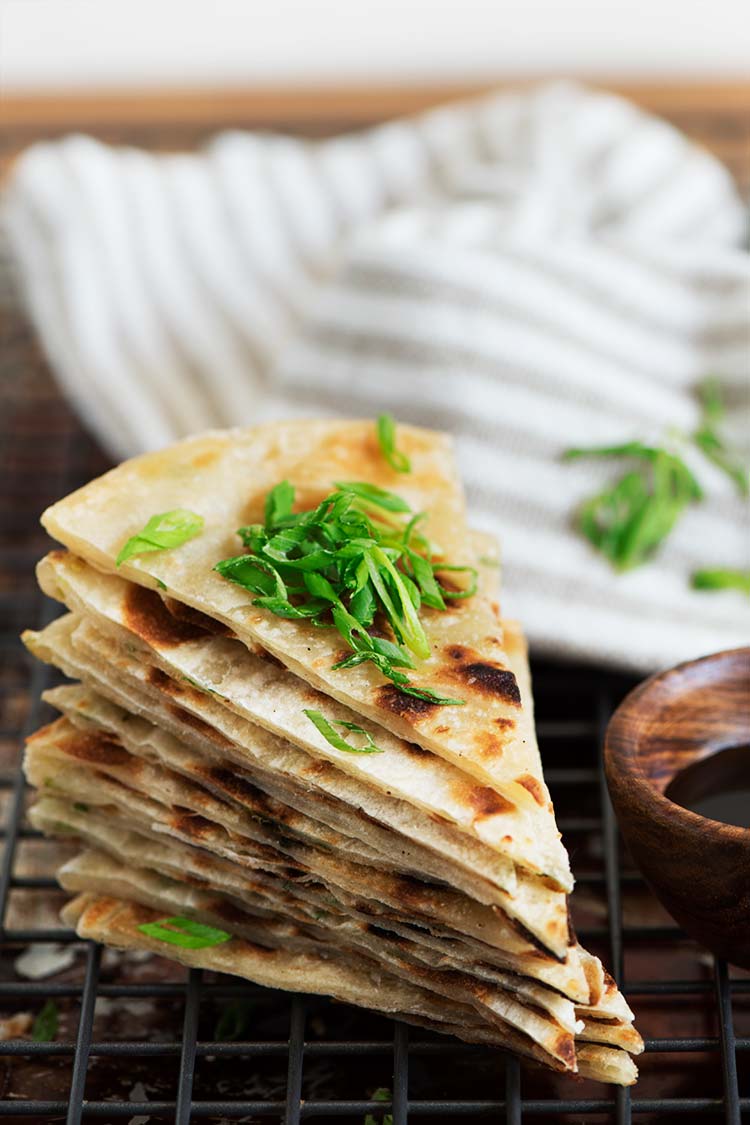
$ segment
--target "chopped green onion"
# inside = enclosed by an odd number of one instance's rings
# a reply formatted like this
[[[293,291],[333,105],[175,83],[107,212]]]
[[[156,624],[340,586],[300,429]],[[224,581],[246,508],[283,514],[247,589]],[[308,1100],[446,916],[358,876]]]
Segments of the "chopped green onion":
[[[54,1000],[48,999],[41,1010],[37,1015],[32,1026],[31,1037],[34,1042],[51,1042],[55,1040],[59,1025],[59,1010]]]
[[[248,552],[216,563],[215,571],[254,595],[253,605],[286,619],[305,620],[318,627],[335,627],[353,651],[333,668],[352,668],[368,660],[403,692],[433,702],[456,706],[463,703],[415,686],[399,668],[414,668],[413,656],[424,661],[432,653],[419,615],[423,605],[445,611],[447,599],[473,597],[477,588],[477,571],[472,567],[433,563],[433,545],[415,529],[426,513],[412,515],[404,499],[366,482],[338,482],[333,492],[310,511],[292,513],[295,495],[290,482],[282,481],[266,497],[265,522],[241,528],[238,533]],[[451,590],[442,585],[437,574],[442,571],[465,572],[472,578],[466,590]],[[376,635],[370,631],[379,615],[387,623],[393,637],[383,637],[381,622]]]
[[[375,485],[365,482],[336,482],[336,487],[344,493],[349,493],[367,502],[387,511],[402,513],[410,512],[409,505],[400,497]]]
[[[117,557],[116,563],[118,567],[133,556],[155,551],[174,548],[182,545],[200,533],[204,525],[203,517],[186,509],[175,509],[151,517],[141,531],[127,540]]]
[[[380,1122],[377,1121],[375,1115],[368,1113],[364,1120],[364,1125],[393,1125],[393,1115],[390,1113],[384,1113]],[[375,1090],[372,1095],[371,1100],[378,1102],[388,1102],[392,1100],[391,1090],[386,1087],[382,1087]]]
[[[750,596],[750,570],[732,569],[703,569],[692,573],[692,584],[695,589],[706,591],[725,590],[736,590]]]
[[[376,745],[369,732],[357,724],[346,721],[339,721],[329,722],[320,712],[312,710],[304,710],[304,713],[330,745],[339,750],[351,753],[383,753],[382,749]],[[355,746],[349,742],[333,728],[337,726],[365,737],[365,746]]]
[[[290,515],[295,495],[294,487],[285,479],[274,487],[267,495],[265,506],[265,518],[266,526],[272,526],[277,525],[283,520]]]
[[[84,803],[78,802],[73,803],[73,809],[78,812],[83,813],[87,813],[90,811],[88,805]]]
[[[138,926],[138,930],[145,935],[166,943],[189,949],[198,949],[212,947],[231,940],[232,935],[220,929],[209,926],[181,916],[174,916],[151,923],[146,923]]]
[[[380,414],[377,423],[377,435],[380,449],[384,458],[395,472],[408,473],[412,470],[409,458],[401,451],[396,448],[396,422],[391,414]]]
[[[703,494],[699,484],[684,462],[676,455],[663,449],[631,441],[621,445],[569,450],[563,455],[567,459],[575,459],[585,456],[634,458],[643,462],[639,467],[628,472],[613,485],[586,501],[579,512],[578,520],[580,529],[593,545],[619,570],[631,569],[642,564],[656,552],[690,503],[702,499]]]

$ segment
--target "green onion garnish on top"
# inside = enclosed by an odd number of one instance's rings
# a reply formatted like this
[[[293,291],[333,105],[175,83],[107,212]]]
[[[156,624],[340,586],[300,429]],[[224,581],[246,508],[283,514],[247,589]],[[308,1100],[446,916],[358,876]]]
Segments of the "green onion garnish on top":
[[[248,553],[223,560],[214,567],[219,574],[256,595],[253,604],[287,619],[304,620],[318,627],[335,627],[352,653],[333,666],[346,669],[368,661],[405,693],[441,705],[460,705],[464,701],[439,696],[429,689],[415,687],[401,669],[415,667],[415,659],[426,660],[431,652],[420,615],[424,607],[445,611],[447,599],[471,597],[477,590],[477,571],[471,566],[451,566],[433,560],[431,546],[418,527],[425,514],[412,515],[404,499],[367,482],[342,482],[314,509],[293,514],[294,488],[283,480],[266,497],[264,523],[242,527],[238,533]],[[441,584],[439,574],[449,571],[470,576],[466,589]]]
[[[180,916],[173,916],[151,923],[144,923],[137,927],[140,932],[159,941],[189,949],[198,949],[212,947],[230,940],[233,935],[220,929]]]
[[[391,414],[381,414],[377,421],[377,435],[380,449],[385,460],[396,472],[408,474],[411,470],[411,464],[408,456],[396,448],[396,422]]]
[[[133,556],[155,551],[179,547],[200,533],[204,525],[203,517],[187,509],[175,509],[151,517],[143,528],[135,535],[129,538],[117,556],[116,563],[117,567]]]

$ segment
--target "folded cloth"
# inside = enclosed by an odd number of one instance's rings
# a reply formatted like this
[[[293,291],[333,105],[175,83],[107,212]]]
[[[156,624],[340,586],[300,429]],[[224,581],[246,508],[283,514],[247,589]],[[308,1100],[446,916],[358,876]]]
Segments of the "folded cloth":
[[[444,428],[456,434],[474,520],[500,536],[504,551],[504,612],[521,618],[536,649],[644,670],[748,641],[750,606],[740,593],[693,592],[688,579],[695,568],[748,566],[747,512],[724,475],[700,458],[691,462],[709,495],[687,512],[656,559],[634,572],[618,576],[572,527],[577,506],[622,471],[609,462],[560,463],[566,446],[658,439],[697,424],[696,386],[708,373],[721,376],[734,435],[747,441],[747,304],[750,293],[750,258],[741,248],[744,214],[725,169],[670,127],[617,98],[564,83],[455,105],[357,134],[317,143],[280,136],[225,132],[198,155],[161,155],[107,146],[81,136],[35,145],[16,163],[3,216],[33,321],[62,386],[96,434],[118,459],[200,429],[299,414],[372,415],[386,408],[405,420]]]

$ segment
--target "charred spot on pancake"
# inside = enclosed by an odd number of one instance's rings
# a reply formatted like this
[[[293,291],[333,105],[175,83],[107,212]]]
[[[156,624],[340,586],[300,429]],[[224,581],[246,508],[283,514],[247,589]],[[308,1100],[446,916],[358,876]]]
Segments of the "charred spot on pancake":
[[[539,781],[530,774],[525,774],[516,778],[516,782],[528,791],[540,807],[545,805],[546,797],[543,787]]]
[[[202,719],[176,704],[167,704],[168,710],[181,722],[189,726],[213,742],[223,746],[232,746],[231,740]]]
[[[161,690],[171,692],[175,690],[176,686],[169,676],[161,669],[154,666],[150,666],[147,673],[148,682]]]
[[[48,735],[54,732],[63,725],[63,721],[59,718],[39,728],[34,732],[26,737],[25,741],[27,745],[33,745],[37,740],[42,740]]]
[[[404,743],[403,747],[408,755],[417,759],[428,759],[434,757],[431,751],[424,748],[413,742],[408,741]]]
[[[462,666],[461,675],[467,684],[486,694],[493,695],[514,706],[520,706],[521,700],[519,688],[514,674],[510,670],[482,661],[477,661]]]
[[[205,836],[213,834],[213,826],[211,822],[200,815],[189,810],[176,810],[170,818],[170,824],[177,831],[186,836],[200,840]]]
[[[402,905],[418,910],[423,906],[425,894],[425,885],[419,880],[406,875],[396,876],[396,893]]]
[[[576,1054],[573,1036],[569,1033],[561,1030],[557,1034],[552,1049],[551,1053],[562,1061],[568,1069],[576,1070]],[[548,1015],[546,1011],[542,1014]]]
[[[164,694],[197,702],[205,700],[205,693],[193,687],[186,682],[182,681],[178,683],[160,669],[152,666],[148,669],[147,678],[149,683]]]
[[[194,608],[168,596],[162,594],[161,599],[171,616],[177,620],[186,624],[194,626],[208,633],[221,636],[234,637],[233,631],[225,624]]]
[[[95,926],[99,921],[104,920],[121,904],[111,898],[98,898],[87,905],[81,917],[81,921],[84,926]],[[141,907],[140,910],[149,920],[155,916],[152,911],[148,911],[146,907]],[[135,908],[132,908],[135,914]]]
[[[212,903],[212,909],[223,921],[235,924],[244,923],[248,922],[248,914],[232,903],[225,899],[215,898]]]
[[[402,692],[396,685],[388,683],[380,687],[377,693],[379,705],[401,718],[413,722],[431,715],[439,705],[426,699]]]
[[[65,749],[69,756],[86,762],[108,766],[117,766],[131,762],[131,755],[113,738],[101,732],[95,732],[89,733],[77,732],[75,739],[65,745]]]
[[[161,597],[154,592],[134,583],[129,583],[124,600],[124,623],[127,628],[150,645],[157,648],[175,647],[187,642],[205,638],[207,630],[192,622],[179,620],[170,613]]]
[[[442,724],[435,727],[433,732],[436,734],[445,734],[450,732],[450,728],[447,724]]]
[[[466,797],[468,802],[476,814],[476,819],[485,819],[495,815],[505,814],[514,810],[513,804],[490,787],[471,785],[467,785]]]
[[[217,787],[257,813],[264,813],[275,816],[280,806],[273,798],[269,797],[242,776],[230,770],[219,767],[208,767],[201,772],[206,779],[211,782]]]
[[[452,827],[453,823],[450,819],[436,812],[429,812],[427,814],[429,818],[439,825],[444,826]]]
[[[449,674],[461,684],[483,694],[491,695],[508,704],[520,706],[521,700],[519,688],[513,672],[499,664],[483,660],[477,651],[458,644],[449,644],[443,650],[446,660],[451,662]]]

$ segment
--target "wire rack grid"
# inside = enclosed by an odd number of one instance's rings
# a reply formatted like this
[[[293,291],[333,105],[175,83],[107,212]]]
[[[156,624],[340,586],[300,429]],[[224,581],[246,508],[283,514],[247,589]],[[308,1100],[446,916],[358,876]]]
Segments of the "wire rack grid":
[[[602,955],[633,1005],[647,1042],[639,1085],[631,1092],[534,1073],[501,1052],[471,1046],[312,997],[265,992],[250,984],[162,963],[161,972],[141,980],[119,974],[111,954],[33,913],[15,922],[14,900],[25,895],[58,902],[51,866],[41,871],[18,862],[37,837],[24,818],[28,795],[15,757],[22,737],[48,718],[39,696],[55,675],[24,657],[16,636],[22,627],[47,622],[57,611],[36,592],[32,565],[47,546],[36,524],[42,506],[106,468],[106,460],[56,394],[37,355],[30,384],[20,386],[2,420],[2,509],[3,577],[0,585],[4,771],[0,778],[5,809],[0,894],[3,952],[0,980],[0,1015],[23,1010],[35,1012],[50,998],[67,1014],[54,1041],[0,1040],[0,1112],[2,1120],[176,1122],[341,1122],[404,1125],[408,1122],[556,1122],[705,1121],[737,1125],[750,1107],[750,977],[708,958],[660,912],[622,849],[601,771],[599,749],[610,713],[631,683],[596,669],[536,662],[535,677],[540,739],[548,779],[577,877],[575,916],[581,940]],[[19,953],[49,941],[76,951],[74,968],[50,978],[31,981],[12,968]],[[148,1003],[156,1014],[147,1032],[112,1033],[99,1009]],[[246,1002],[250,1016],[229,1035],[217,1035],[209,1015]],[[121,1084],[137,1077],[126,1095]]]

